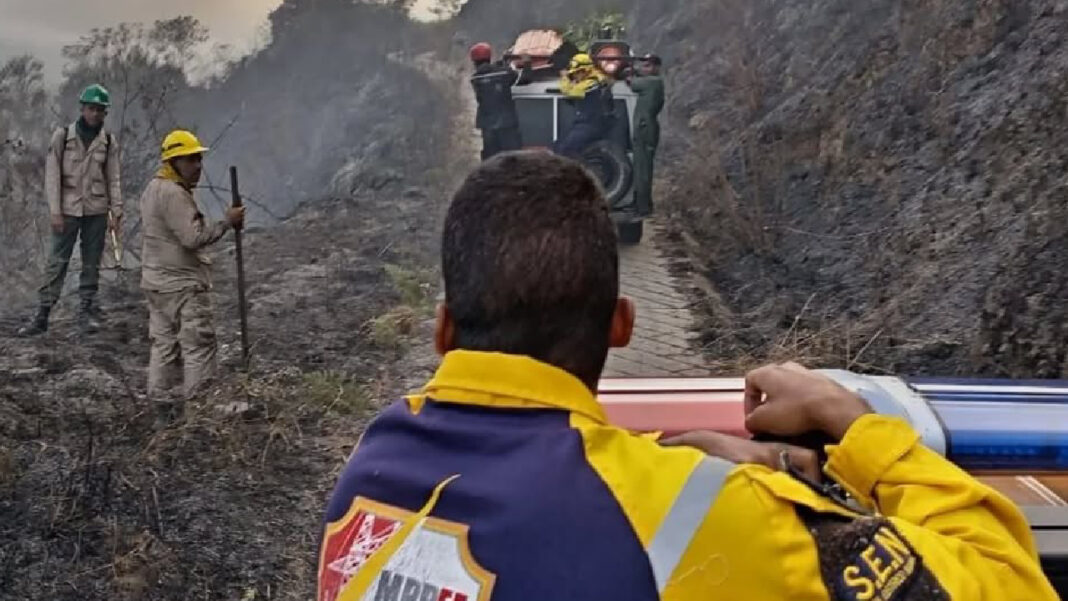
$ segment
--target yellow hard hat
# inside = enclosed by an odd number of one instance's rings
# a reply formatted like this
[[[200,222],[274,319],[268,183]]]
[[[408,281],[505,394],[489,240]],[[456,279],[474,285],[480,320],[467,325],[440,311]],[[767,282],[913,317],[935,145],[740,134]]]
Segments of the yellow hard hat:
[[[165,162],[177,157],[203,153],[209,150],[207,147],[202,146],[197,137],[191,132],[184,130],[174,130],[166,136],[162,143],[161,152],[161,159]]]
[[[593,62],[590,56],[584,53],[580,53],[573,56],[570,62],[569,67],[570,70],[574,70],[592,66]]]

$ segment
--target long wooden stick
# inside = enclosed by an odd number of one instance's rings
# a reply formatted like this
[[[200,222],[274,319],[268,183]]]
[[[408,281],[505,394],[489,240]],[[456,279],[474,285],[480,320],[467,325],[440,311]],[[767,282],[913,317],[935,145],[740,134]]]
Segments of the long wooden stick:
[[[248,371],[250,355],[248,337],[247,310],[244,268],[242,240],[242,233],[241,228],[235,228],[235,242],[238,282],[239,308],[241,331],[241,337],[244,369]],[[242,201],[239,191],[237,170],[236,166],[231,166],[230,171],[232,202],[233,207],[242,207]]]

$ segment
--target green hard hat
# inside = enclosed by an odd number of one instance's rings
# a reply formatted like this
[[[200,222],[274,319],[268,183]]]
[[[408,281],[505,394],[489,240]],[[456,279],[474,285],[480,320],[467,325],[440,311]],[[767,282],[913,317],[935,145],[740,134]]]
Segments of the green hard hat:
[[[84,89],[80,96],[80,102],[83,104],[93,104],[107,107],[110,106],[110,94],[104,87],[98,84],[93,84]]]

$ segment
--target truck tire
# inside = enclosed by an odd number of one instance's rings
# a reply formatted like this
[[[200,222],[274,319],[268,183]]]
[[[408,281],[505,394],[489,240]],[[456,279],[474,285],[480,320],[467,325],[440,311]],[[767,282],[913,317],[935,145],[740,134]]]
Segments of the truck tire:
[[[633,166],[623,150],[616,145],[606,140],[601,140],[590,145],[582,152],[581,161],[601,182],[605,192],[609,206],[614,208],[631,190],[633,175]]]
[[[643,235],[643,221],[639,220],[635,221],[627,221],[619,222],[617,227],[619,242],[625,245],[636,245],[640,243]]]

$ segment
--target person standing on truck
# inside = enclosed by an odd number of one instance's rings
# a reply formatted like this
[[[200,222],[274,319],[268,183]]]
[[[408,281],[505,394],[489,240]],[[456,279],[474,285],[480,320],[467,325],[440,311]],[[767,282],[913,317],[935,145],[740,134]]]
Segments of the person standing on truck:
[[[619,295],[619,260],[615,232],[601,187],[581,165],[547,152],[504,153],[482,164],[459,188],[446,214],[441,247],[445,300],[438,308],[435,344],[444,359],[422,392],[390,405],[370,423],[342,471],[328,504],[321,533],[317,601],[432,599],[702,601],[711,599],[940,601],[951,600],[1052,601],[1058,598],[1041,571],[1029,527],[1017,506],[920,444],[918,434],[903,420],[875,415],[861,398],[822,375],[795,365],[772,365],[749,373],[746,388],[747,427],[783,438],[820,430],[836,442],[822,467],[814,450],[702,432],[663,441],[611,426],[595,395],[609,349],[627,345],[635,324],[634,304]],[[848,500],[826,482],[836,481],[853,496]]]
[[[98,83],[84,89],[80,96],[81,115],[74,123],[56,130],[51,139],[45,165],[45,192],[51,219],[51,248],[44,283],[39,290],[39,304],[37,312],[29,325],[19,330],[20,336],[34,336],[46,333],[52,307],[60,298],[75,243],[80,239],[81,259],[79,324],[83,331],[93,331],[99,327],[100,313],[96,300],[99,287],[99,274],[108,228],[120,228],[123,215],[119,146],[114,136],[103,127],[110,101],[109,92]]]
[[[530,60],[524,56],[522,70],[516,71],[503,61],[492,63],[492,47],[485,43],[478,43],[471,47],[469,55],[476,70],[471,80],[477,103],[476,126],[481,132],[483,144],[481,159],[485,160],[501,152],[522,149],[522,142],[517,111],[511,90],[513,86],[529,84],[529,70]]]
[[[203,153],[208,151],[190,131],[176,130],[166,136],[161,147],[161,167],[144,191],[140,201],[143,226],[142,278],[141,285],[148,300],[151,347],[148,371],[148,392],[154,394],[169,391],[176,383],[182,383],[184,396],[190,397],[215,374],[217,346],[210,299],[211,281],[211,260],[203,251],[231,230],[243,227],[245,207],[228,207],[224,220],[209,222],[199,209],[192,192],[201,177]]]
[[[635,204],[638,216],[646,217],[652,214],[653,208],[652,194],[655,156],[659,144],[660,130],[658,118],[665,102],[664,82],[660,74],[661,60],[657,55],[647,54],[637,62],[637,75],[630,74],[627,79],[628,85],[638,96],[633,119],[633,153]]]
[[[614,117],[614,107],[611,89],[612,81],[609,76],[599,69],[588,54],[579,53],[572,58],[566,71],[561,74],[560,86],[561,94],[575,106],[574,120],[570,129],[557,140],[554,150],[557,154],[578,160],[585,149],[595,142],[604,138],[612,126]]]

